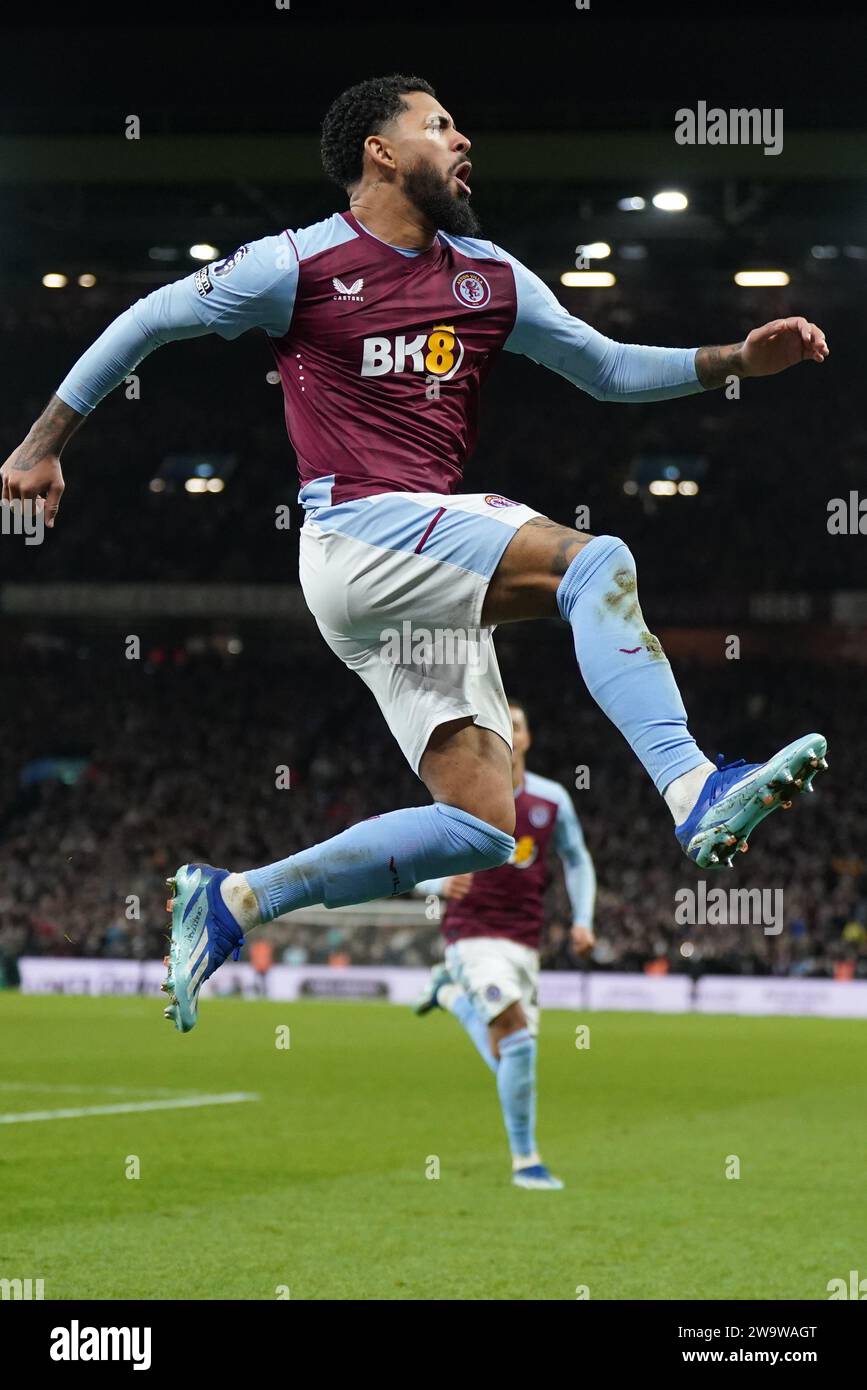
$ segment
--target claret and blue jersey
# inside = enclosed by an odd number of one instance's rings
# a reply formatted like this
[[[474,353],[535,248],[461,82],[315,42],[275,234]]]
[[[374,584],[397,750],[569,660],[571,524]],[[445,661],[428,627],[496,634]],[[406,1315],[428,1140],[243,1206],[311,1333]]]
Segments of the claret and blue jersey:
[[[319,507],[385,491],[455,493],[477,437],[480,389],[500,350],[515,351],[551,368],[599,400],[648,401],[702,391],[695,369],[695,350],[617,344],[568,313],[541,280],[493,242],[438,234],[429,250],[418,252],[395,247],[370,234],[349,211],[301,229],[260,239],[140,300],[120,316],[76,363],[57,392],[75,410],[85,415],[153,349],[169,341],[214,332],[229,340],[254,327],[266,331],[278,363],[284,392],[287,429],[298,459],[303,504]]]

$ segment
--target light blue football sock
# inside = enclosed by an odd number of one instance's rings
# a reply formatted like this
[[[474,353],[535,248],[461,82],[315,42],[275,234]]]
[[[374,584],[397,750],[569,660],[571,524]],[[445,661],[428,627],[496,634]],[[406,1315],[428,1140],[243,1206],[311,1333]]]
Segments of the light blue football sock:
[[[298,908],[318,904],[335,907],[409,892],[417,882],[429,878],[479,871],[506,863],[515,847],[514,837],[457,808],[438,803],[429,806],[403,809],[364,820],[328,840],[268,866],[245,872],[245,877],[256,897],[263,923]]]
[[[470,999],[462,990],[446,1007],[459,1021],[470,1037],[484,1061],[495,1074],[498,1069],[498,1063],[490,1048],[488,1026],[476,1011]]]
[[[580,671],[591,695],[625,737],[661,793],[676,778],[708,761],[689,732],[686,712],[670,666],[657,638],[648,631],[638,602],[635,561],[627,546],[618,538],[600,535],[588,543],[571,562],[558,588],[556,597],[562,617],[571,624]]]
[[[497,1070],[497,1087],[512,1155],[521,1157],[536,1153],[535,1119],[536,1115],[536,1071],[537,1043],[526,1027],[507,1035],[499,1044],[499,1062]]]

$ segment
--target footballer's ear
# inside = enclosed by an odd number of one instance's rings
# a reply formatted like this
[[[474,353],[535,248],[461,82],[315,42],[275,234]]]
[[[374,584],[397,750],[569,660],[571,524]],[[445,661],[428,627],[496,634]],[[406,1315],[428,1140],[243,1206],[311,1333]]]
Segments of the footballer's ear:
[[[388,171],[393,172],[397,169],[392,143],[381,133],[369,135],[365,140],[364,145],[365,159],[373,164],[375,173],[380,174]]]

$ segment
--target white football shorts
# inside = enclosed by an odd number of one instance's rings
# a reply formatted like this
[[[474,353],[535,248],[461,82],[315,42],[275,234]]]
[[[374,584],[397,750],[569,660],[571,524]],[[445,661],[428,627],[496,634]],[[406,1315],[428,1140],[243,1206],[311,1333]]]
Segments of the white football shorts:
[[[468,995],[477,1013],[488,1025],[511,1004],[520,1002],[532,1037],[538,1036],[539,1026],[538,988],[539,980],[539,953],[527,946],[507,938],[481,936],[460,939],[448,945],[445,954],[446,964],[452,977]]]
[[[300,539],[300,578],[305,600],[330,648],[370,687],[395,738],[416,774],[433,729],[443,723],[469,715],[477,725],[496,731],[511,748],[511,721],[492,640],[493,628],[481,628],[482,608],[488,584],[508,543],[518,529],[539,512],[495,494],[383,493],[330,506],[330,480],[320,479],[302,489],[300,496],[307,512]]]

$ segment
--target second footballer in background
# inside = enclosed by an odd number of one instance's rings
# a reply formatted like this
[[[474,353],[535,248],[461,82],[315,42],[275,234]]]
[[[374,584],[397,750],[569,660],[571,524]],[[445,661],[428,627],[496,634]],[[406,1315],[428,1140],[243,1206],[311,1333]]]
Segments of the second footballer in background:
[[[570,795],[564,786],[526,770],[525,759],[531,740],[526,713],[519,703],[509,700],[512,723],[512,768],[516,810],[515,849],[509,862],[493,869],[425,881],[416,886],[416,894],[437,894],[448,901],[441,929],[447,944],[445,963],[433,969],[430,983],[415,1007],[420,1015],[440,1006],[458,1018],[495,1077],[512,1156],[513,1184],[524,1188],[558,1190],[564,1186],[541,1161],[535,1137],[539,946],[544,917],[544,897],[550,878],[549,849],[561,859],[572,912],[572,945],[578,954],[591,950],[595,940],[592,930],[596,883],[595,872]]]

